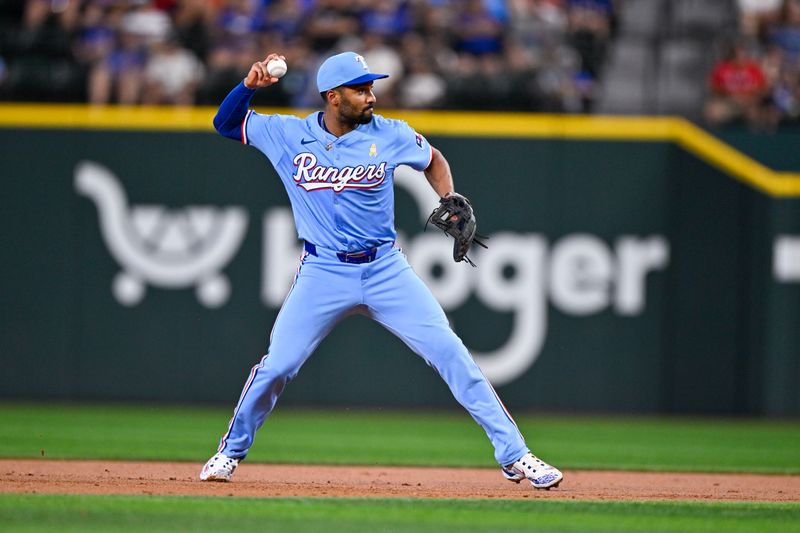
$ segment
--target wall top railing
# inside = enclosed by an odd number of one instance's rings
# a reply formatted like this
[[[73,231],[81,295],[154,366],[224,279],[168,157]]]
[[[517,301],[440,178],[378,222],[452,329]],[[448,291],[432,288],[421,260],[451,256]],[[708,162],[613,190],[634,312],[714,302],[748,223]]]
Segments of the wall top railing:
[[[791,198],[800,197],[800,173],[774,171],[685,119],[678,117],[555,115],[524,113],[495,113],[436,111],[389,111],[381,113],[387,117],[404,119],[422,134],[462,137],[520,138],[664,142],[674,143],[735,179],[771,197]],[[66,128],[108,130],[213,131],[212,122],[216,109],[209,107],[186,108],[66,105],[56,104],[0,104],[0,127],[56,129]],[[280,113],[303,116],[313,111],[281,108],[257,109],[265,113]]]

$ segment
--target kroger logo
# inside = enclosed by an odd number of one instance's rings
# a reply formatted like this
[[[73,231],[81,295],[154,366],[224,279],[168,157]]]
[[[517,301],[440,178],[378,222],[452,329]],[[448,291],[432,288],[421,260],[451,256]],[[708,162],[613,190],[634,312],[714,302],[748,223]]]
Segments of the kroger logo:
[[[247,226],[247,213],[242,207],[187,206],[181,209],[170,209],[161,205],[147,205],[129,206],[125,193],[116,177],[106,168],[96,163],[82,161],[75,170],[75,186],[78,192],[92,199],[96,204],[99,214],[101,232],[108,249],[123,269],[113,280],[112,292],[121,304],[128,306],[136,305],[144,298],[146,285],[171,289],[195,287],[198,300],[207,307],[218,307],[226,302],[230,293],[230,285],[226,277],[219,273],[238,251]]]
[[[669,244],[663,236],[620,235],[612,245],[589,233],[570,234],[550,243],[542,234],[504,231],[490,234],[489,250],[474,250],[477,270],[452,260],[452,242],[438,231],[398,237],[412,267],[427,284],[446,311],[455,311],[473,296],[491,311],[513,314],[509,337],[492,351],[472,352],[488,379],[497,386],[509,383],[523,375],[536,361],[546,337],[550,304],[566,315],[587,316],[609,310],[620,316],[640,315],[646,307],[646,283],[648,275],[665,270],[669,260]],[[146,285],[168,289],[195,287],[198,302],[211,308],[225,305],[232,289],[222,271],[240,248],[248,222],[244,207],[188,206],[177,210],[158,205],[129,206],[120,182],[109,170],[95,163],[83,162],[75,170],[75,185],[78,192],[92,199],[97,205],[103,239],[122,270],[111,283],[114,296],[122,305],[135,305],[143,299]],[[291,283],[301,251],[290,208],[268,208],[262,218],[262,241],[261,298],[265,307],[280,308]],[[414,198],[422,225],[438,199],[422,176],[405,166],[395,171],[395,183]]]

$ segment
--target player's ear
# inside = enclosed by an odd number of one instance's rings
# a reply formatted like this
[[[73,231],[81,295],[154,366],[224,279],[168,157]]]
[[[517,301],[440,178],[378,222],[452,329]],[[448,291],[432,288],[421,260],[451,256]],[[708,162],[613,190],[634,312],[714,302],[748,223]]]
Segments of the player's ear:
[[[339,90],[335,89],[331,89],[326,93],[327,99],[327,103],[332,104],[338,104],[341,96]]]

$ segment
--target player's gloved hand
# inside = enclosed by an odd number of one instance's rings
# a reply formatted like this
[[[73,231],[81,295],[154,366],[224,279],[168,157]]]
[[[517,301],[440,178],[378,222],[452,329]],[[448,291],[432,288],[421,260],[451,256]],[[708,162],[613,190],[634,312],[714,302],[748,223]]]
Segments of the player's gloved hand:
[[[257,89],[267,87],[279,81],[279,78],[270,76],[267,69],[267,65],[272,59],[279,58],[285,61],[285,57],[276,53],[270,53],[264,60],[253,64],[244,80],[244,85],[249,89]]]
[[[484,248],[488,248],[480,239],[488,238],[477,234],[476,220],[471,203],[465,196],[452,192],[441,198],[439,205],[428,218],[428,223],[432,224],[454,238],[453,258],[457,262],[465,261],[471,265],[476,266],[466,255],[472,243],[478,244]]]

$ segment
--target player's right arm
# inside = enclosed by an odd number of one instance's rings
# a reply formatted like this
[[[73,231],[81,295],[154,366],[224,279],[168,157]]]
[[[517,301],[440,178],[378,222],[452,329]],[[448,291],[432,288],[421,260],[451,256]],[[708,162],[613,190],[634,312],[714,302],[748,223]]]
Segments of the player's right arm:
[[[249,103],[257,89],[267,87],[277,82],[278,78],[268,76],[267,65],[270,60],[280,57],[285,58],[272,52],[262,61],[253,64],[244,80],[240,83],[226,96],[213,120],[214,127],[223,136],[245,143],[245,134],[243,125],[248,112]]]

